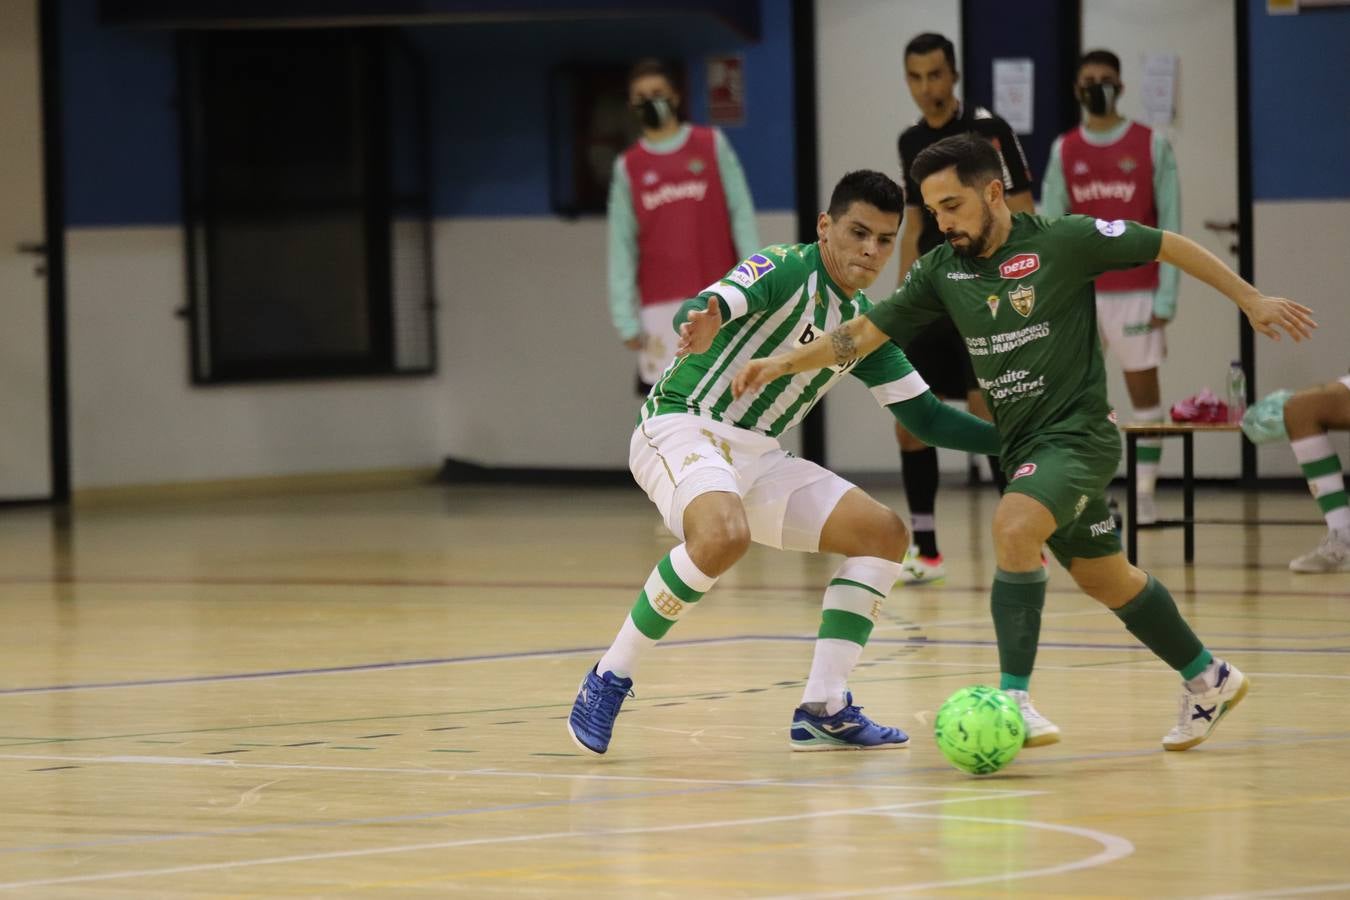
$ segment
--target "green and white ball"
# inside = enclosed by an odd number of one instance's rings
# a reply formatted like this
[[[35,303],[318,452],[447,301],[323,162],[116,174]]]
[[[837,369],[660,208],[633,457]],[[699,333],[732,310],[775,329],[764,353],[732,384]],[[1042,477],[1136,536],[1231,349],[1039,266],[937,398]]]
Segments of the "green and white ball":
[[[1025,725],[1016,702],[1004,692],[990,686],[978,685],[961,689],[949,697],[938,711],[935,721],[935,736],[938,747],[952,765],[967,773],[981,775],[996,772],[1010,763],[1024,744]]]

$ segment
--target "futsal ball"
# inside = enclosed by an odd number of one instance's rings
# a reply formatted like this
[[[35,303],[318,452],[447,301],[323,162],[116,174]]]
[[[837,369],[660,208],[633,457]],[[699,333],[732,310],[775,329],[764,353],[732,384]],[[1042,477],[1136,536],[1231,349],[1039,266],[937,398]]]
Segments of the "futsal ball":
[[[935,721],[935,736],[938,747],[951,764],[964,772],[981,775],[998,771],[1014,759],[1023,745],[1025,734],[1025,725],[1016,702],[1003,691],[983,685],[964,688],[951,695],[938,711]]]

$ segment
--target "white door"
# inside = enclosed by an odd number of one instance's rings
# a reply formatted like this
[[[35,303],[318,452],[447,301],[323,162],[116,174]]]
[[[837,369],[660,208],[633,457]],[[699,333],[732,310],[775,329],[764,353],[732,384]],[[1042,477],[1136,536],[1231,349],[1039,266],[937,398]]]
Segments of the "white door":
[[[1205,222],[1236,222],[1238,216],[1236,42],[1233,4],[1226,0],[1082,0],[1082,49],[1109,49],[1121,58],[1123,90],[1121,113],[1141,119],[1141,66],[1144,53],[1170,53],[1179,57],[1175,119],[1165,129],[1171,139],[1179,170],[1183,233],[1201,243],[1236,270],[1235,233],[1209,231]],[[1239,313],[1226,299],[1204,285],[1182,275],[1177,317],[1167,329],[1168,358],[1161,370],[1163,409],[1207,386],[1223,398],[1229,362],[1239,357]],[[1241,474],[1240,441],[1230,435],[1200,438],[1196,451],[1196,474],[1229,478]],[[1125,421],[1130,406],[1118,368],[1109,362],[1111,400]],[[1182,465],[1178,441],[1164,441],[1163,474],[1178,474]]]
[[[37,0],[5,0],[0,3],[0,147],[0,501],[49,498],[51,492],[46,314],[47,296],[42,257],[32,252],[44,241],[42,130],[40,94],[40,63]]]

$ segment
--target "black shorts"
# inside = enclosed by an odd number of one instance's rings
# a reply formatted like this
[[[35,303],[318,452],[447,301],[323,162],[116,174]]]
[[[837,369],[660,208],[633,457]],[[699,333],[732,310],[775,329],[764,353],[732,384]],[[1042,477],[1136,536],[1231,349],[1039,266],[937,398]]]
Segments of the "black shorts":
[[[950,317],[944,317],[929,325],[902,349],[908,359],[936,395],[943,398],[965,400],[969,391],[978,390],[978,384],[965,343]]]

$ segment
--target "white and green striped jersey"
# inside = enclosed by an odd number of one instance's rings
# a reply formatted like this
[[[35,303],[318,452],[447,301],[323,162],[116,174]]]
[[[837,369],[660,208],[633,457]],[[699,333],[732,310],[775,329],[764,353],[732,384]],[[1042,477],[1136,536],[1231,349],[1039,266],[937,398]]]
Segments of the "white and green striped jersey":
[[[721,298],[731,312],[707,353],[676,358],[652,389],[640,413],[641,420],[668,413],[690,413],[774,437],[797,425],[824,394],[848,372],[863,382],[883,406],[915,398],[929,389],[896,344],[887,343],[865,356],[838,366],[779,378],[758,391],[734,400],[731,389],[732,378],[750,360],[796,349],[873,307],[862,291],[851,296],[831,280],[821,260],[818,243],[770,246],[750,256],[698,296],[709,299]]]

